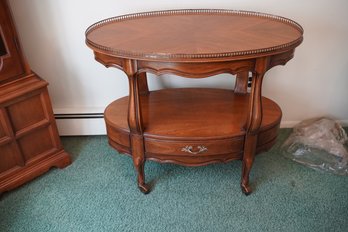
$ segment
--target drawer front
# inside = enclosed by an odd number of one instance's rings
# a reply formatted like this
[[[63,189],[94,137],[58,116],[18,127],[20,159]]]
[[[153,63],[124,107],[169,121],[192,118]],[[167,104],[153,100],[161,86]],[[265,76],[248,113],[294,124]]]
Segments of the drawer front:
[[[225,154],[232,153],[236,153],[242,151],[244,142],[243,137],[239,138],[219,140],[197,141],[173,141],[161,140],[145,139],[145,154],[160,154],[178,156],[204,156]]]

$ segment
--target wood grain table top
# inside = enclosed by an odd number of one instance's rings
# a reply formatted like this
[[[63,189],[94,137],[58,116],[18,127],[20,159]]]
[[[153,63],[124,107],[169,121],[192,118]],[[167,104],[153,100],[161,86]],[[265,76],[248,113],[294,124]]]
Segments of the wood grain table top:
[[[225,10],[171,10],[132,14],[112,18],[101,21],[88,28],[86,32],[86,44],[95,51],[121,58],[140,60],[175,61],[200,61],[223,60],[233,60],[248,57],[259,57],[267,55],[280,53],[298,46],[303,41],[303,29],[294,21],[278,16],[254,12]]]

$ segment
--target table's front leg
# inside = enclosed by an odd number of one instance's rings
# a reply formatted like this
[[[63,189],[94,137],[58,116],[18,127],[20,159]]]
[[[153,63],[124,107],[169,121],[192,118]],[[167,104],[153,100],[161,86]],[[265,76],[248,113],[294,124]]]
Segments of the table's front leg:
[[[145,159],[143,131],[143,127],[141,109],[140,95],[142,91],[147,90],[147,82],[146,87],[143,81],[147,81],[143,79],[141,82],[139,78],[145,78],[137,73],[136,61],[126,60],[124,63],[124,70],[128,76],[129,82],[129,99],[128,118],[128,122],[130,130],[130,134],[131,152],[134,164],[138,175],[137,180],[139,189],[145,194],[149,192],[150,190],[149,186],[145,184],[145,176],[144,171]]]
[[[262,84],[263,78],[267,70],[269,59],[266,57],[257,59],[254,72],[253,73],[252,83],[248,110],[248,116],[246,126],[245,125],[246,133],[244,147],[243,161],[242,174],[241,186],[242,190],[246,195],[250,194],[252,190],[249,185],[249,175],[254,161],[256,150],[258,135],[262,120],[262,100],[261,102],[262,94]]]

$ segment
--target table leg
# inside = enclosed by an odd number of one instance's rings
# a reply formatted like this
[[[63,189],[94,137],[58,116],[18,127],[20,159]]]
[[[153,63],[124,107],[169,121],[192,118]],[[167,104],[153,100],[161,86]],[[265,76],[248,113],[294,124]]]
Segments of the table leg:
[[[143,132],[143,125],[142,120],[140,96],[141,88],[145,88],[144,79],[141,82],[139,79],[145,77],[140,75],[136,72],[136,65],[133,61],[129,61],[124,63],[125,65],[124,69],[128,77],[129,81],[129,100],[128,119],[128,123],[130,130],[131,153],[132,155],[134,165],[138,175],[137,180],[138,186],[141,191],[146,194],[149,193],[150,189],[148,185],[145,184],[145,176],[144,172],[145,158],[145,154]]]
[[[249,99],[249,113],[246,125],[246,134],[244,148],[242,174],[241,187],[244,194],[248,195],[253,191],[249,185],[249,176],[255,157],[257,142],[257,138],[259,130],[262,120],[262,101],[261,103],[262,95],[261,93],[262,89],[262,82],[268,66],[269,60],[266,58],[259,58],[256,62],[255,70],[253,73],[251,91]]]
[[[242,191],[245,195],[249,195],[252,191],[251,187],[249,185],[249,176],[255,157],[256,148],[257,140],[257,135],[247,135],[245,139],[244,151],[242,169],[242,176],[241,187]]]
[[[244,72],[237,73],[235,87],[234,92],[237,93],[246,94],[247,92],[249,76],[249,71],[242,71]]]
[[[142,73],[138,74],[139,90],[141,95],[147,95],[149,92],[148,84],[147,80],[147,76],[146,73]]]
[[[145,183],[145,175],[144,170],[145,164],[144,149],[143,136],[141,135],[131,135],[131,142],[132,154],[134,166],[137,172],[137,181],[139,190],[145,194],[146,194],[150,192],[150,186]]]

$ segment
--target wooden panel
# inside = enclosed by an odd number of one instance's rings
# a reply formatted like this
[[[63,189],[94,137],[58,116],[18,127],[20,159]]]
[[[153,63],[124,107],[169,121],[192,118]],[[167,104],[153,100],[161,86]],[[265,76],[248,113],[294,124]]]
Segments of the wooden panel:
[[[213,63],[209,62],[195,63],[196,62],[188,63],[178,63],[166,62],[144,61],[138,61],[138,66],[139,72],[149,72],[153,73],[157,75],[169,74],[173,74],[185,77],[194,78],[203,78],[219,74],[224,73],[236,74],[242,72],[247,72],[253,69],[254,65],[254,60],[244,60],[240,61],[235,61],[217,62]]]
[[[50,129],[48,126],[47,128],[43,128],[36,131],[26,136],[25,136],[18,140],[18,143],[26,162],[27,162],[39,155],[44,154],[50,151],[55,148],[51,138]]]
[[[0,120],[0,139],[1,139],[6,136],[5,130]]]
[[[0,147],[0,174],[4,172],[6,172],[21,165],[21,156],[18,151],[15,147],[15,144],[11,143],[12,144],[8,144],[1,146]]]
[[[37,95],[14,104],[8,107],[8,111],[13,127],[14,131],[17,132],[36,123],[38,123],[46,119],[41,100],[40,95]]]
[[[1,139],[6,136],[8,135],[7,130],[5,130],[5,124],[6,126],[4,116],[0,108],[0,139]]]

